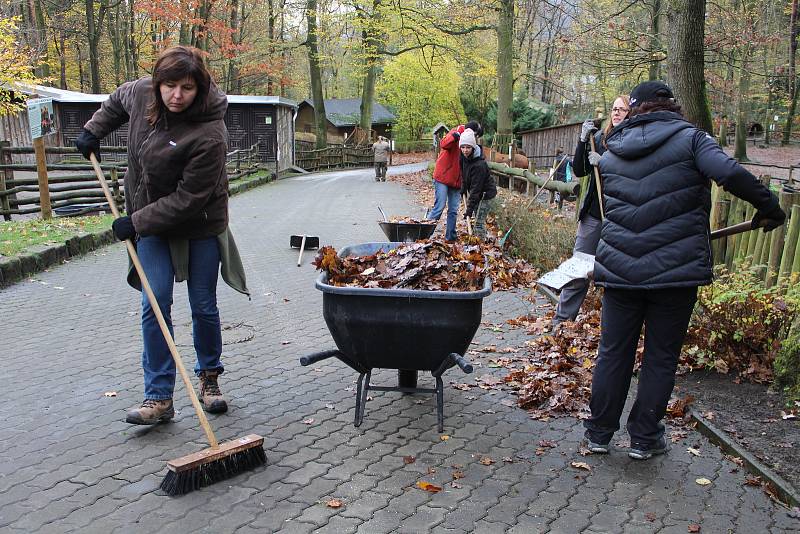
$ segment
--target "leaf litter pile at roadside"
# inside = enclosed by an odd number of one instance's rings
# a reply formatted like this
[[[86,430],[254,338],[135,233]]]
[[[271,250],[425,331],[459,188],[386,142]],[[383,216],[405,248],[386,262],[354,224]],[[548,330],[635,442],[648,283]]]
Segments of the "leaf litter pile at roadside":
[[[494,290],[502,290],[514,287],[530,287],[538,274],[536,270],[524,262],[511,260],[503,255],[501,250],[494,245],[481,243],[477,238],[465,236],[460,242],[448,243],[439,239],[430,239],[402,245],[388,251],[370,255],[340,258],[333,247],[325,246],[319,252],[313,263],[319,270],[326,271],[330,285],[372,288],[396,289],[403,288],[408,289],[438,291],[474,291],[482,289],[485,276],[491,276]]]

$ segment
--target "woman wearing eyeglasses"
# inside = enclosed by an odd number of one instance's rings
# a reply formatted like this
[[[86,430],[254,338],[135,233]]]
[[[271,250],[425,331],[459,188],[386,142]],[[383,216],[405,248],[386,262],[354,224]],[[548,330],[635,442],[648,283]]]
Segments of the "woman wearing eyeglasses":
[[[614,101],[610,118],[603,130],[595,132],[598,128],[592,118],[583,123],[573,162],[573,170],[576,176],[590,176],[606,149],[605,140],[608,133],[627,118],[630,108],[628,95],[620,95]],[[601,221],[600,200],[594,179],[589,178],[588,189],[580,209],[576,241],[573,251],[594,255],[598,245],[601,229]],[[555,316],[552,321],[554,327],[565,321],[575,320],[588,291],[589,283],[587,279],[578,279],[569,283],[562,288]],[[589,138],[593,134],[596,152],[591,150]]]

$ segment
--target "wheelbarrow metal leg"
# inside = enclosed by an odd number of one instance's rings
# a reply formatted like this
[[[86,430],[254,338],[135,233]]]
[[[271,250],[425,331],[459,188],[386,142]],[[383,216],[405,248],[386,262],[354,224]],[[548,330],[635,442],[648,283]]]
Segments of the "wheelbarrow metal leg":
[[[369,385],[371,376],[371,371],[366,371],[368,372],[360,374],[357,384],[357,399],[356,401],[354,427],[358,427],[362,424],[365,410],[365,406],[369,389]]]
[[[438,429],[439,433],[444,433],[444,425],[443,402],[443,382],[440,376],[436,376],[436,387],[437,407]]]

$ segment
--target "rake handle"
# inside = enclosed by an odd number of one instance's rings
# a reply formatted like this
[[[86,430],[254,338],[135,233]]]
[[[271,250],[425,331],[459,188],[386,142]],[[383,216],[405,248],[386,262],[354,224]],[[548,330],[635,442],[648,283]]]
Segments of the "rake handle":
[[[299,268],[301,265],[302,257],[305,246],[307,236],[304,234],[301,241],[300,250],[298,258],[297,265]]]
[[[183,380],[195,411],[205,432],[211,448],[219,448],[219,443],[213,432],[197,396],[173,339],[142,266],[135,248],[131,240],[126,238],[125,242],[128,253],[141,281],[142,288],[147,297],[176,366]],[[95,154],[91,152],[90,159],[107,201],[115,218],[120,216]]]
[[[601,219],[602,220],[605,218],[604,211],[602,189],[601,185],[601,181],[599,169],[595,166],[593,166],[593,170],[594,176],[598,197],[598,202],[600,211]],[[590,135],[589,139],[590,141],[590,147],[592,152],[596,152],[596,147],[594,139],[594,135]]]
[[[472,236],[472,229],[469,217],[466,217],[465,219],[467,227],[468,235]],[[467,196],[463,195],[461,197],[463,205],[463,207],[466,213],[467,207],[466,197]]]

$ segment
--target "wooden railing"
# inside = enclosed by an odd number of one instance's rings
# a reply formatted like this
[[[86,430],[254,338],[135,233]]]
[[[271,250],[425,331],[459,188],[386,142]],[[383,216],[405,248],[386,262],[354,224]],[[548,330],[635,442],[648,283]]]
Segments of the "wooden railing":
[[[60,163],[47,163],[48,184],[51,206],[56,215],[77,215],[108,210],[104,195],[90,164],[81,157],[74,147],[45,147],[46,155],[60,155]],[[36,174],[38,168],[33,163],[14,163],[14,155],[34,154],[34,147],[12,147],[6,142],[0,142],[0,214],[6,220],[11,220],[12,214],[21,216],[39,213],[41,209],[39,185]],[[124,188],[122,178],[127,167],[125,156],[128,147],[103,147],[100,154],[110,156],[103,159],[101,166],[118,207],[124,206]],[[257,143],[247,149],[239,149],[226,154],[226,169],[231,183],[261,170]],[[19,173],[29,174],[22,177]]]

